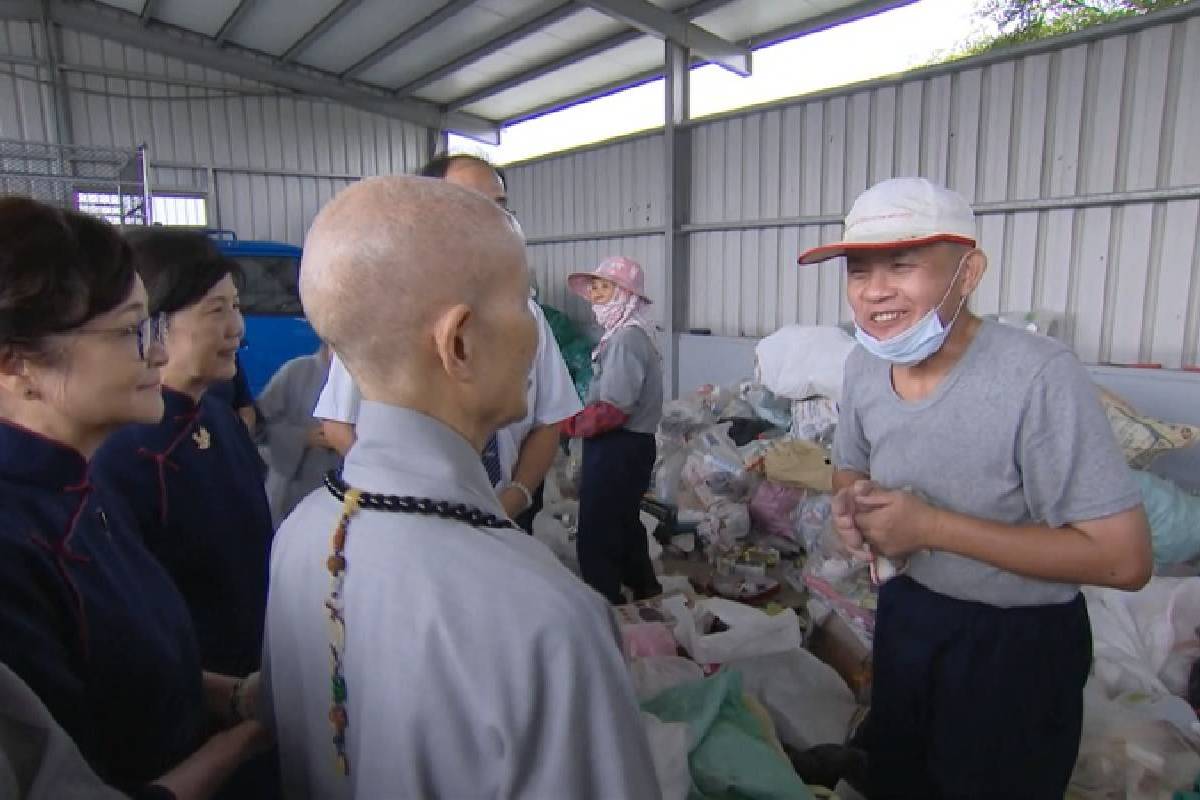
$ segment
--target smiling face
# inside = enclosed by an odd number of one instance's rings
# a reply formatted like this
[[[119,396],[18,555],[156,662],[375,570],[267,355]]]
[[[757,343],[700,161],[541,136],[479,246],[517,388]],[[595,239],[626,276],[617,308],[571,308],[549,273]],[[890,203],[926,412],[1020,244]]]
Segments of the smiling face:
[[[974,287],[967,270],[963,270],[956,279],[955,273],[971,249],[962,245],[944,243],[909,249],[852,252],[847,254],[847,298],[859,327],[874,338],[884,341],[895,337],[917,324],[931,309],[938,308],[938,314],[944,324],[953,316],[961,301]]]
[[[114,309],[99,315],[79,328],[53,338],[62,342],[54,348],[54,356],[43,366],[35,367],[40,397],[61,416],[88,430],[107,431],[131,422],[154,423],[162,417],[163,405],[160,386],[160,371],[166,356],[161,343],[148,339],[139,351],[139,325],[144,329],[148,303],[141,279],[137,279],[126,301]]]
[[[594,305],[602,305],[611,301],[616,293],[616,286],[613,282],[603,278],[594,277],[590,280],[589,291],[590,302]]]
[[[163,414],[160,372],[167,356],[147,318],[147,295],[140,279],[136,279],[129,293],[115,308],[97,315],[78,327],[47,336],[32,348],[7,348],[0,356],[0,400],[5,418],[76,449],[88,458],[109,433],[129,423],[157,423]]]
[[[172,388],[190,393],[194,388],[206,388],[216,382],[232,379],[236,372],[235,356],[244,333],[244,329],[237,289],[231,276],[226,275],[197,301],[171,314],[166,341],[168,360],[163,379]]]

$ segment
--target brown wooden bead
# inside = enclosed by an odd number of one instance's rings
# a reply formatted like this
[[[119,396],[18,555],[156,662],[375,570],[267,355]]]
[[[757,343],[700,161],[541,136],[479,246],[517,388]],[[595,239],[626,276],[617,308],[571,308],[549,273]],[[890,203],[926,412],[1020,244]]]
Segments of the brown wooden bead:
[[[348,726],[348,717],[344,708],[340,706],[333,706],[329,713],[329,718],[335,730],[340,733]]]

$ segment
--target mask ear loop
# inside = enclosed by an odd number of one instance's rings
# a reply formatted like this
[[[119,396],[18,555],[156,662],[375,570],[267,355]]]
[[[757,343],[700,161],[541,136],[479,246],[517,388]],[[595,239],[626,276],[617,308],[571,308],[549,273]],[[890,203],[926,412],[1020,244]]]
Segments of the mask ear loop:
[[[939,309],[951,293],[965,263],[966,259],[971,253],[967,253],[962,258],[942,299],[935,308]],[[944,328],[948,330],[953,327],[966,303],[967,297],[965,294],[961,299],[956,310],[949,323],[945,324]]]

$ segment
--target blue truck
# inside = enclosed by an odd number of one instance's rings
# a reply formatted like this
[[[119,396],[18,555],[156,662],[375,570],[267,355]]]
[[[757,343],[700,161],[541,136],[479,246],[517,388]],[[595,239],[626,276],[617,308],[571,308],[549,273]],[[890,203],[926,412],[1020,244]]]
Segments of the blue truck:
[[[278,368],[289,359],[316,352],[320,341],[303,314],[298,289],[299,268],[302,249],[296,246],[277,242],[241,240],[231,231],[213,230],[208,233],[222,252],[239,263],[243,274],[240,296],[246,331],[239,357],[253,396],[257,397]]]

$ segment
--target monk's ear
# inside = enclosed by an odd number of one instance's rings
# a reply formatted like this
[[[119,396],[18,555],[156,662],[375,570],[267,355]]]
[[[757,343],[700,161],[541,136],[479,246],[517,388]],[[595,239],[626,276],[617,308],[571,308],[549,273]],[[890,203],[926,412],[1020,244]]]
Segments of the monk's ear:
[[[468,305],[459,304],[448,308],[442,312],[436,320],[434,326],[435,349],[445,372],[455,380],[469,382],[478,368],[476,362],[479,356],[478,327],[473,311]]]

